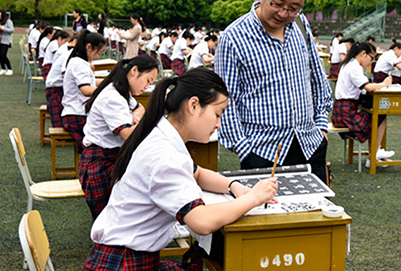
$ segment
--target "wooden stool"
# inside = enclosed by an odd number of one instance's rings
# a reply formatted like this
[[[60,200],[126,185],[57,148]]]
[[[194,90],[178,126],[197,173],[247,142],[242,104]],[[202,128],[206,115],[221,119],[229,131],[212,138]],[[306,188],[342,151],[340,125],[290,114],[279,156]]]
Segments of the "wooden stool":
[[[52,179],[54,180],[58,177],[71,177],[78,178],[79,174],[78,167],[79,159],[79,155],[76,149],[77,148],[77,144],[74,138],[70,134],[70,133],[62,128],[57,128],[51,127],[53,128],[49,128],[49,132],[51,141],[51,152],[52,174]],[[56,146],[74,146],[74,153],[75,167],[56,167]]]
[[[50,135],[45,133],[45,122],[46,120],[50,120],[50,115],[48,110],[47,109],[47,105],[42,105],[39,107],[40,115],[40,146],[43,147],[45,141],[46,142],[51,142]]]
[[[345,160],[349,164],[353,164],[353,157],[354,155],[358,155],[358,172],[362,172],[362,167],[361,156],[364,155],[368,155],[368,154],[367,150],[362,152],[361,147],[362,143],[356,138],[349,135],[345,135],[344,144],[344,152],[343,165],[345,165]],[[328,123],[328,132],[331,133],[348,133],[351,131],[347,128],[338,128],[333,126],[332,123]],[[353,152],[354,143],[355,139],[358,143],[358,151]],[[347,145],[348,142],[348,147]]]

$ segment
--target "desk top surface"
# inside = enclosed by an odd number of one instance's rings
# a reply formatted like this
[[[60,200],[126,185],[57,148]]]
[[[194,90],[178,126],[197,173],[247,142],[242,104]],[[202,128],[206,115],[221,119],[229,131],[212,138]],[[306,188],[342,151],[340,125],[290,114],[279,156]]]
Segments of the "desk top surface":
[[[324,216],[321,210],[319,211],[305,212],[299,213],[277,214],[269,215],[247,216],[242,217],[237,221],[231,224],[224,226],[223,231],[228,232],[256,231],[267,230],[294,228],[315,227],[339,225],[350,224],[353,219],[344,212],[341,218],[328,218]]]

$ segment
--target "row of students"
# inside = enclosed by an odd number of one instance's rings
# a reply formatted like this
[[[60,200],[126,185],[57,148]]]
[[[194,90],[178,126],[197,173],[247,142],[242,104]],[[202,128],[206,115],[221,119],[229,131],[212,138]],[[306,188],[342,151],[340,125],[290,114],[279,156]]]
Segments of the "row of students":
[[[358,139],[362,143],[371,138],[371,122],[372,118],[371,114],[363,110],[358,110],[360,94],[377,91],[386,86],[389,86],[392,82],[392,77],[386,77],[382,82],[370,83],[368,79],[363,72],[363,69],[369,66],[376,55],[376,47],[372,44],[368,42],[355,42],[352,46],[341,64],[335,91],[335,99],[333,110],[331,117],[332,122],[335,127],[347,127]],[[378,127],[376,160],[380,161],[383,159],[389,158],[394,155],[394,151],[386,151],[379,148],[385,132],[386,124],[386,118],[382,114],[379,118],[379,127]],[[370,153],[369,158],[366,163],[366,167],[370,168]],[[369,150],[370,148],[370,140],[369,142]]]

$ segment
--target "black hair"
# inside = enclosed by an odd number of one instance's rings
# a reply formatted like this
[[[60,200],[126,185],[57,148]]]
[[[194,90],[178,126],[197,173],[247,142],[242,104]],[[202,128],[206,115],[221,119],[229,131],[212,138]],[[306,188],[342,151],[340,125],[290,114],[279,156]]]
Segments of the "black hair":
[[[130,18],[132,18],[138,21],[141,26],[143,32],[144,30],[145,32],[146,26],[143,20],[137,13],[132,13],[134,14],[131,14]]]
[[[129,89],[129,83],[127,77],[127,75],[132,69],[135,65],[137,67],[140,74],[150,72],[156,68],[158,68],[158,63],[156,59],[146,54],[145,54],[129,59],[124,59],[118,62],[111,72],[101,83],[96,89],[90,98],[86,101],[85,110],[87,114],[89,112],[93,103],[97,97],[109,84],[113,83],[113,85],[122,97],[124,97],[129,105],[130,92]]]
[[[0,9],[1,16],[0,23],[2,25],[4,25],[6,22],[8,18],[8,16],[5,10],[4,9]]]
[[[389,48],[389,50],[393,50],[395,48],[401,49],[401,43],[397,42],[393,43]]]
[[[56,30],[51,39],[44,50],[46,53],[46,50],[49,45],[51,41],[56,40],[60,37],[63,39],[66,39],[70,37],[69,33],[65,31],[61,30]]]
[[[352,44],[356,42],[355,41],[353,38],[349,38],[347,39],[341,39],[343,40],[339,41],[339,45],[340,44],[348,42]]]
[[[139,145],[149,134],[154,128],[162,117],[166,114],[174,113],[181,116],[183,104],[192,97],[198,97],[200,106],[204,107],[216,101],[220,94],[229,97],[227,88],[223,80],[215,73],[209,69],[199,68],[195,68],[178,77],[164,78],[158,82],[151,96],[145,113],[135,129],[123,145],[120,151],[119,156],[116,161],[112,175],[112,182],[114,183],[121,179],[124,174],[133,153]],[[167,94],[167,90],[173,86],[172,90]]]
[[[342,37],[343,37],[343,33],[339,32],[341,33],[338,33],[334,36],[337,38],[341,36]]]
[[[340,67],[347,64],[353,58],[363,51],[364,51],[368,54],[372,53],[373,51],[376,55],[376,47],[372,44],[368,42],[364,42],[360,43],[359,42],[355,42],[351,47],[346,56],[344,60],[340,63]]]
[[[49,26],[44,29],[44,31],[40,34],[37,44],[37,51],[39,54],[40,44],[43,38],[47,36],[48,34],[52,34],[54,30],[55,29],[51,26]]]
[[[370,41],[370,40],[374,42],[375,42],[375,38],[373,36],[369,35],[366,39],[366,41]]]
[[[204,41],[208,42],[206,41],[212,40],[214,42],[218,41],[218,40],[217,36],[213,35],[209,35],[205,37],[204,40]]]
[[[88,60],[86,49],[86,45],[91,43],[92,49],[100,49],[105,46],[106,42],[105,38],[101,35],[97,33],[92,33],[88,30],[86,29],[80,32],[77,43],[67,61],[67,65],[71,58],[77,56],[81,58],[86,61],[88,61]]]
[[[101,15],[101,20],[104,20],[104,14],[103,13],[99,13],[100,17]]]
[[[189,30],[187,30],[183,33],[182,37],[185,39],[189,38],[190,40],[194,40],[194,38],[193,34],[190,33]]]
[[[80,8],[75,8],[74,11],[80,15],[78,16],[82,16],[82,12]]]
[[[169,36],[172,37],[178,37],[178,33],[176,32],[171,32]]]

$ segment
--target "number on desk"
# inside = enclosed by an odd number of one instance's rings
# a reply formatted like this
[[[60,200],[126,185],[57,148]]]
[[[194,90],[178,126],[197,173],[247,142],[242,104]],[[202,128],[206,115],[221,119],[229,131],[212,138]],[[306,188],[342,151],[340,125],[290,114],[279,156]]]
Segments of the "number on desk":
[[[303,253],[299,253],[295,255],[295,261],[297,265],[303,265],[305,261],[305,256]],[[293,263],[293,258],[292,254],[285,254],[283,257],[285,267],[286,266],[291,266]],[[265,268],[264,269],[269,267],[270,261],[268,257],[266,256],[261,259],[260,264],[261,268]],[[278,267],[281,265],[281,259],[280,255],[276,255],[273,260],[272,263],[272,265],[274,265]]]
[[[392,102],[392,106],[397,107],[399,106],[399,102]]]

